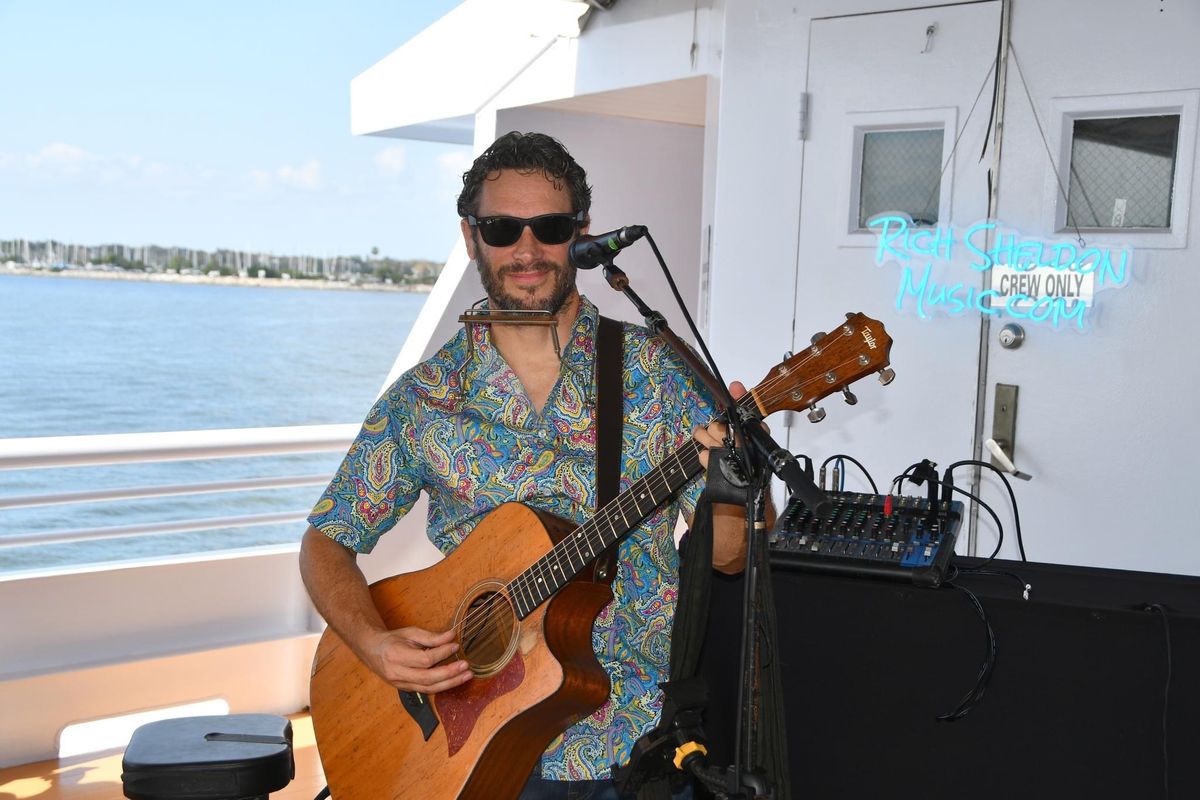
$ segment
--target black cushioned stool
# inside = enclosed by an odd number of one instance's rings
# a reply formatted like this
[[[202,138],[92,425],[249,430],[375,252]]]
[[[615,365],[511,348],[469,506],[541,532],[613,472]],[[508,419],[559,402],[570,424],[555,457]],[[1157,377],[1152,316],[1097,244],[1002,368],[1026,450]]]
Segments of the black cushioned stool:
[[[223,716],[193,717],[163,720],[142,725],[134,733],[124,755],[122,781],[125,796],[133,800],[265,800],[269,793],[285,787],[294,776],[291,724],[285,717],[262,714],[240,714]]]

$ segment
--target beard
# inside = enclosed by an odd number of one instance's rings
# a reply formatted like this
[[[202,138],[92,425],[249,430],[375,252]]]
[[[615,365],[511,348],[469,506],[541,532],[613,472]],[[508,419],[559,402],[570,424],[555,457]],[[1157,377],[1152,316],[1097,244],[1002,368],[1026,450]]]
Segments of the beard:
[[[483,286],[493,307],[497,309],[512,310],[543,311],[556,315],[576,288],[576,267],[565,263],[561,264],[546,260],[538,261],[528,265],[507,264],[496,268],[482,248],[476,247],[476,263]],[[554,275],[549,295],[539,298],[534,290],[527,291],[519,290],[515,294],[504,290],[504,279],[508,274],[546,270]]]

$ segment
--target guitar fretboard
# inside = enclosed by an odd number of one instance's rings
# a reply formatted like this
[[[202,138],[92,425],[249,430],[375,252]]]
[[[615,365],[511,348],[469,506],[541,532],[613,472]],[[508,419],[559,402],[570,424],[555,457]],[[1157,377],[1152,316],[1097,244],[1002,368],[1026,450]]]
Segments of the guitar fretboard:
[[[512,581],[507,588],[518,616],[523,619],[562,587],[607,548],[631,530],[701,471],[700,455],[702,447],[693,440],[676,450],[657,467],[639,479],[590,519],[553,547],[550,551]]]

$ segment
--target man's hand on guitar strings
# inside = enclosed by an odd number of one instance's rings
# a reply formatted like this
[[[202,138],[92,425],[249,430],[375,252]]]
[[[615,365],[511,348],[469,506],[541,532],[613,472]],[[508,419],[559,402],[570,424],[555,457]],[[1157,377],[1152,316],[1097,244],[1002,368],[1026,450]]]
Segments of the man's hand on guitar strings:
[[[370,668],[399,690],[433,694],[462,685],[473,677],[468,664],[464,659],[442,664],[459,650],[455,629],[435,634],[415,626],[382,632],[365,653]]]

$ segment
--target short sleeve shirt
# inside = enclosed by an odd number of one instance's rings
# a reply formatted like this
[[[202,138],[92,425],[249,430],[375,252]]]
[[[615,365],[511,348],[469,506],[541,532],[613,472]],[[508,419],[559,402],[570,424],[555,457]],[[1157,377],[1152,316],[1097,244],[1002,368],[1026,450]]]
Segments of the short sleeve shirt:
[[[450,553],[496,506],[515,500],[581,524],[595,511],[595,335],[599,316],[595,306],[584,298],[569,341],[563,343],[560,376],[540,413],[532,405],[516,375],[493,345],[487,325],[469,325],[432,357],[401,376],[374,405],[342,463],[308,519],[313,526],[350,549],[365,553],[411,508],[422,490],[429,495],[427,535],[443,553]],[[542,777],[561,781],[608,778],[610,765],[627,763],[633,743],[656,724],[663,700],[658,684],[669,677],[670,634],[678,587],[678,556],[673,539],[676,519],[693,515],[701,486],[694,479],[669,503],[648,517],[620,542],[613,600],[598,616],[593,627],[592,648],[613,684],[609,701],[554,740],[542,759]],[[624,324],[622,491],[690,440],[692,428],[712,420],[712,402],[668,345],[639,326]]]

